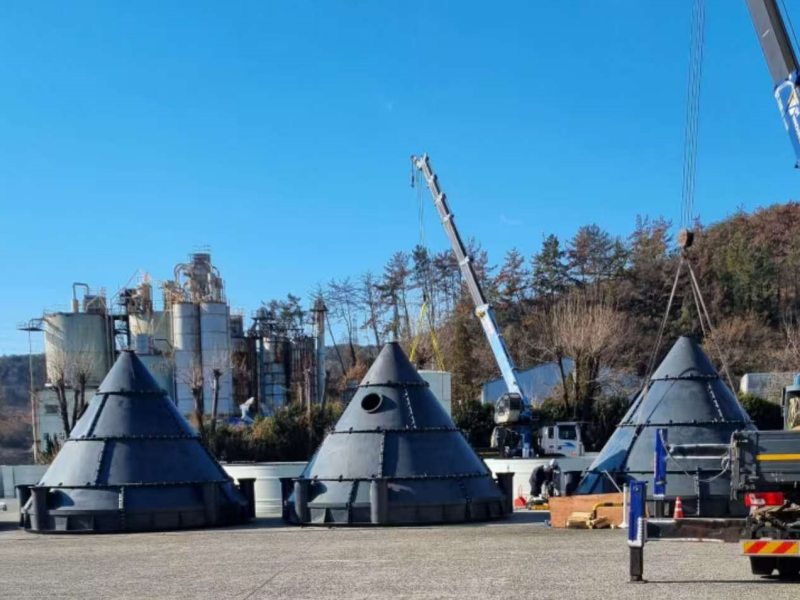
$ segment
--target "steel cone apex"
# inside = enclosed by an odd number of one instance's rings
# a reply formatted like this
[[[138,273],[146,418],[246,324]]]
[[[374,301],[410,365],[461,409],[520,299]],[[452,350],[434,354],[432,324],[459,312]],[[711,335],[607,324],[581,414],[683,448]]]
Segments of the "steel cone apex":
[[[672,500],[679,496],[683,499],[683,510],[689,516],[721,516],[745,514],[746,510],[741,502],[730,500],[730,475],[725,472],[724,458],[727,454],[723,447],[729,444],[734,430],[755,429],[749,417],[701,347],[688,337],[680,337],[652,376],[648,385],[637,397],[613,434],[582,478],[577,490],[577,494],[612,493],[631,479],[648,481],[648,494],[653,492],[653,459],[658,429],[666,429],[672,458],[668,460],[666,498]]]
[[[106,532],[139,531],[200,527],[246,521],[251,511],[243,493],[206,449],[192,427],[178,411],[166,391],[161,389],[140,359],[132,351],[123,351],[51,465],[37,485],[21,490],[21,524],[28,530],[40,532],[64,532],[83,531]]]
[[[512,511],[511,483],[510,476],[496,481],[489,470],[467,442],[408,359],[398,343],[392,342],[384,346],[339,420],[326,437],[300,477],[292,481],[286,492],[284,519],[297,524],[399,524],[463,522],[503,517]]]

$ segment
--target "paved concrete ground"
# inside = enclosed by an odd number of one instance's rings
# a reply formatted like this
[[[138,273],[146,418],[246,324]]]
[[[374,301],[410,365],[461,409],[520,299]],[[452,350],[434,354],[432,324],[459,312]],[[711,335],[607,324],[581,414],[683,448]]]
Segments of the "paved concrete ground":
[[[642,598],[644,594],[672,599],[723,598],[727,600],[798,598],[800,584],[753,577],[735,545],[674,543],[653,543],[646,548],[646,577],[652,582],[645,585],[627,584],[627,547],[623,531],[584,531],[554,530],[536,522],[530,513],[518,513],[508,521],[482,525],[376,529],[288,528],[273,520],[261,520],[248,527],[154,534],[46,536],[19,532],[9,520],[15,513],[0,513],[0,576],[0,597],[17,600],[39,598],[80,599],[153,599],[157,598],[214,599],[407,599],[593,599]]]

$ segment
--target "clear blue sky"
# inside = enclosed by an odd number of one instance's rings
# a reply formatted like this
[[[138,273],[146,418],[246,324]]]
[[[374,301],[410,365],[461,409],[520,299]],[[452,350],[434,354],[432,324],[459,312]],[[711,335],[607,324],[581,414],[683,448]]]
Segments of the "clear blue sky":
[[[209,244],[226,281],[232,306],[254,309],[262,299],[307,293],[317,282],[380,267],[395,249],[410,249],[418,239],[416,195],[409,187],[409,154],[428,151],[465,235],[479,238],[495,263],[512,245],[531,255],[546,232],[569,238],[581,224],[594,222],[615,234],[628,234],[638,213],[679,218],[690,0],[530,2],[307,2],[247,1],[37,2],[5,1],[0,22],[0,282],[0,354],[28,351],[26,338],[14,331],[16,323],[68,302],[73,280],[115,289],[138,267],[162,279],[197,245]],[[697,208],[705,222],[721,219],[741,204],[748,209],[796,198],[800,176],[771,94],[772,84],[743,0],[709,0],[698,167]],[[427,238],[434,249],[447,247],[431,206],[427,210]],[[791,14],[800,20],[800,0],[787,0]]]

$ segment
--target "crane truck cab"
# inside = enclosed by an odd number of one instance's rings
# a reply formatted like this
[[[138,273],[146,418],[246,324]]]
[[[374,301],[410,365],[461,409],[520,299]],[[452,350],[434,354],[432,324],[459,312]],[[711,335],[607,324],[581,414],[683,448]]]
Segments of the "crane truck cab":
[[[536,428],[537,415],[528,407],[520,394],[512,393],[504,393],[495,404],[495,427],[492,434],[491,447],[498,450],[503,457],[511,457],[530,458],[534,456],[556,456],[575,457],[584,455],[584,447],[582,439],[580,422],[561,422]]]
[[[547,426],[540,428],[538,436],[538,447],[544,455],[548,455],[572,457],[582,456],[584,453],[584,447],[581,436],[581,430],[580,423],[576,422],[560,422],[553,425]]]

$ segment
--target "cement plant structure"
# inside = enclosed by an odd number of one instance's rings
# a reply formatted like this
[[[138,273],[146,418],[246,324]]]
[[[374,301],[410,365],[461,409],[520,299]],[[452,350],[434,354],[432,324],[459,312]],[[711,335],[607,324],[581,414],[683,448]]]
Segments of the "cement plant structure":
[[[209,251],[192,253],[187,260],[174,266],[173,278],[157,284],[144,272],[132,286],[119,289],[110,299],[104,288],[94,289],[83,283],[74,283],[70,310],[47,311],[41,316],[18,327],[29,332],[43,332],[47,374],[45,387],[32,390],[35,400],[32,404],[36,453],[45,449],[49,439],[65,439],[61,403],[66,402],[69,414],[80,396],[88,403],[123,349],[133,349],[160,385],[173,399],[179,412],[187,417],[195,412],[195,393],[201,398],[205,415],[213,412],[214,386],[218,385],[217,416],[225,419],[239,415],[239,406],[251,399],[252,412],[267,414],[290,401],[321,404],[325,390],[325,306],[321,299],[312,307],[310,320],[301,327],[288,330],[265,306],[252,312],[252,326],[245,327],[245,311],[231,311],[220,270],[212,263]],[[154,293],[160,287],[161,299]]]

